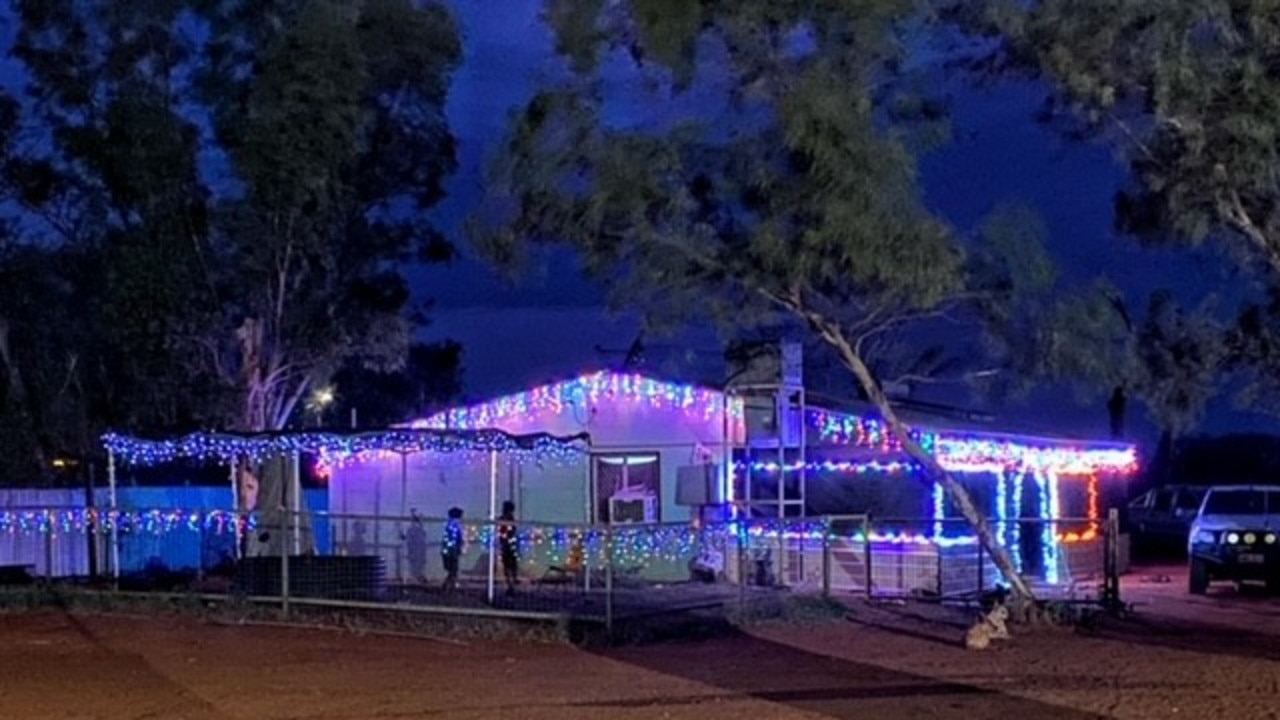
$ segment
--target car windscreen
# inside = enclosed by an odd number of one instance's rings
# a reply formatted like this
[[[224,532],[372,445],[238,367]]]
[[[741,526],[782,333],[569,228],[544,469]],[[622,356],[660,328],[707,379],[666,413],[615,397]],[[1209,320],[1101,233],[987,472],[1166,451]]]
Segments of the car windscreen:
[[[1209,493],[1202,512],[1211,515],[1262,515],[1268,512],[1267,495],[1280,493],[1269,493],[1259,490],[1239,489],[1241,490],[1216,490]],[[1272,503],[1272,509],[1280,510],[1280,504]]]
[[[1178,496],[1176,503],[1176,508],[1184,510],[1197,510],[1200,506],[1204,496],[1204,492],[1200,490],[1183,490]]]

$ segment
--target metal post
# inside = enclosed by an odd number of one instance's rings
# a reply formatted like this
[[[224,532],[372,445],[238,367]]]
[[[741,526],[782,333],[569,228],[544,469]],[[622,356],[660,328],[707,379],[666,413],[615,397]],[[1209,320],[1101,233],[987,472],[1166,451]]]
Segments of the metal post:
[[[495,450],[490,452],[489,495],[489,517],[488,560],[487,595],[487,601],[491,604],[495,601],[496,549],[497,534],[496,529],[497,510],[496,503],[498,464],[498,454]]]
[[[587,506],[586,526],[584,530],[584,548],[588,538],[594,533],[599,518],[595,517],[601,499],[597,496],[598,485],[597,466],[594,454],[589,454]],[[583,551],[583,591],[589,593],[591,585],[590,560],[590,553]],[[603,521],[606,526],[611,522],[607,514]],[[590,439],[588,445],[590,449]]]
[[[408,514],[407,501],[407,453],[400,453],[401,459],[401,490],[398,526],[400,538],[405,538],[407,533],[407,527],[404,521]],[[403,582],[414,570],[410,567],[407,575],[401,560],[406,554],[397,550],[396,557],[396,576]]]
[[[202,582],[205,577],[205,562],[204,553],[205,531],[205,518],[207,518],[207,513],[201,518],[197,528],[197,541],[198,545],[197,552],[197,579]]]
[[[290,474],[291,509],[290,513],[292,528],[292,555],[301,555],[301,501],[300,454],[296,451],[292,454]]]
[[[45,534],[45,571],[44,575],[46,582],[52,580],[53,574],[53,553],[54,533],[56,529],[56,522],[53,510],[46,510],[46,514],[48,530]]]
[[[984,561],[984,547],[982,542],[977,542],[977,559],[978,575],[977,590],[979,594],[983,593],[985,588]]]
[[[1119,577],[1119,531],[1119,511],[1115,507],[1108,510],[1107,522],[1105,526],[1104,547],[1104,557],[1105,591],[1104,604],[1114,612],[1120,611],[1121,601]]]
[[[823,518],[822,557],[822,593],[824,597],[830,597],[831,593],[832,557],[831,536],[831,518],[828,516]]]
[[[287,527],[289,513],[285,505],[280,513],[280,610],[288,619],[289,611],[289,556],[288,537],[284,534]],[[285,462],[284,456],[272,461]]]
[[[281,556],[281,583],[280,587],[281,595],[281,605],[283,614],[286,618],[290,611],[290,558],[288,553],[282,551]]]
[[[231,504],[234,539],[233,556],[236,560],[240,559],[242,551],[241,505],[238,488],[238,475],[239,459],[233,459],[229,466],[229,479],[231,494]]]
[[[90,459],[86,459],[85,463],[86,475],[86,512],[85,516],[87,536],[88,554],[86,570],[91,581],[96,579],[98,574],[99,533],[99,526],[96,513],[95,482],[95,469],[94,462]]]
[[[605,562],[605,612],[606,634],[611,640],[613,636],[614,614],[613,572],[614,568],[614,548],[613,529],[611,525],[605,528],[605,549],[606,553]]]
[[[935,583],[936,589],[936,595],[940,600],[944,594],[944,547],[936,538],[934,542],[936,565]]]
[[[863,516],[864,565],[865,569],[865,592],[867,599],[873,598],[873,573],[872,562],[873,556],[871,536],[871,519],[869,514]]]
[[[119,559],[119,537],[118,532],[119,518],[116,469],[114,452],[108,451],[108,475],[111,533],[111,560],[113,581],[118,582],[120,574]]]

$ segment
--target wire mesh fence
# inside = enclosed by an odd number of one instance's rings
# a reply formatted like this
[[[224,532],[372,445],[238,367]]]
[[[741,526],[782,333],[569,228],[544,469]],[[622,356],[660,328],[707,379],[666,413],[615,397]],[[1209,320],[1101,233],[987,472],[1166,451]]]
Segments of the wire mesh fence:
[[[284,604],[375,606],[428,611],[579,617],[604,621],[691,608],[732,605],[777,592],[885,597],[972,598],[997,587],[1003,576],[992,555],[961,522],[845,515],[814,518],[761,518],[714,523],[599,525],[305,512],[239,513],[221,510],[34,508],[8,511],[0,519],[0,575],[19,567],[40,578],[85,577],[94,569],[121,588],[245,597]],[[1116,519],[1063,519],[1001,519],[992,525],[994,536],[1017,572],[1043,596],[1096,600],[1115,598]]]

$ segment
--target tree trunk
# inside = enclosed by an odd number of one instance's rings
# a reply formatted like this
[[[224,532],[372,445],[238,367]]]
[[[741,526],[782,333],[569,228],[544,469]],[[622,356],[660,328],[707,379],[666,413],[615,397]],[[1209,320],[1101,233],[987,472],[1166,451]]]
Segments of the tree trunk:
[[[1001,573],[1016,598],[1025,601],[1035,600],[1034,593],[1017,571],[1004,546],[997,541],[985,516],[976,506],[965,488],[928,452],[911,438],[906,426],[897,415],[891,403],[865,363],[840,330],[831,323],[809,313],[810,322],[817,324],[827,342],[835,347],[870,399],[880,411],[894,436],[898,438],[907,454],[922,465],[931,481],[940,485],[957,506],[961,514],[971,526],[981,544]]]
[[[1127,405],[1127,396],[1123,384],[1115,387],[1107,406],[1110,423],[1111,435],[1113,440],[1123,440],[1125,433],[1125,424]]]

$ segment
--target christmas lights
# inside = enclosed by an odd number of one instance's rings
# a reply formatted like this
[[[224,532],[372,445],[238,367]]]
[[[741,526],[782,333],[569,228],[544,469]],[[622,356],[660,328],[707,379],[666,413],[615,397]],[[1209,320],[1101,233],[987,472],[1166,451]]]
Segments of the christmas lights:
[[[521,558],[560,566],[575,555],[591,567],[603,567],[611,560],[615,567],[643,567],[655,562],[686,562],[708,546],[721,551],[734,544],[744,548],[767,546],[772,542],[811,543],[815,549],[825,542],[870,543],[874,545],[936,547],[972,546],[978,542],[974,536],[936,538],[926,535],[901,531],[874,532],[867,536],[861,529],[847,533],[836,533],[820,520],[794,520],[782,521],[761,519],[708,525],[615,526],[607,529],[599,526],[544,526],[520,527],[515,534]],[[465,548],[486,548],[495,529],[487,523],[464,524]]]
[[[979,441],[966,442],[948,438],[937,438],[937,459],[945,470],[955,473],[994,473],[1009,469],[1045,470],[1062,475],[1087,477],[1102,472],[1130,474],[1137,468],[1133,450],[1034,447],[1001,442]],[[894,460],[844,461],[825,460],[805,463],[791,462],[784,467],[773,461],[752,461],[749,466],[753,472],[778,472],[781,468],[791,473],[803,468],[808,472],[821,472],[855,474],[878,473],[899,474],[907,472],[923,475],[923,469],[913,461]]]
[[[149,440],[109,432],[102,439],[104,447],[120,462],[133,465],[152,466],[184,459],[230,463],[243,458],[256,462],[272,457],[301,453],[325,457],[352,456],[381,452],[404,453],[437,452],[496,452],[538,456],[579,455],[585,451],[586,435],[559,437],[543,433],[516,435],[497,430],[460,430],[394,429],[383,431],[342,433],[325,431],[248,434],[214,433],[196,433],[171,440]]]
[[[1056,533],[1052,521],[1041,522],[1040,535],[1041,563],[1045,581],[1050,584],[1056,584],[1058,577]],[[1040,518],[1045,519],[1058,517],[1055,512],[1054,489],[1056,478],[1046,472],[1037,472],[1035,476],[1039,497]]]
[[[902,447],[900,442],[883,421],[849,414],[818,410],[810,410],[807,416],[807,423],[818,430],[819,441],[832,444],[851,445],[889,452],[899,451]],[[910,435],[919,442],[922,438],[921,433],[911,430]]]
[[[651,407],[679,410],[687,414],[709,420],[722,415],[727,407],[730,417],[742,417],[741,402],[726,402],[724,393],[706,388],[660,381],[639,375],[602,371],[584,375],[574,379],[545,385],[480,404],[450,409],[411,423],[413,428],[468,429],[499,427],[504,421],[527,419],[532,413],[547,412],[558,414],[572,408],[583,412],[607,399],[619,399]],[[588,416],[584,414],[581,419],[585,427]]]
[[[0,510],[0,533],[15,534],[82,534],[92,532],[109,533],[114,529],[122,534],[144,534],[159,535],[177,531],[201,532],[219,534],[232,532],[238,522],[243,531],[251,531],[258,525],[255,516],[220,510],[172,509],[116,510],[86,508]]]

